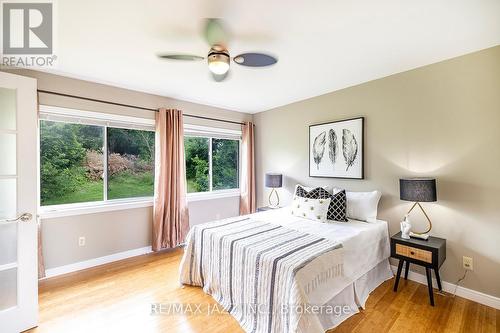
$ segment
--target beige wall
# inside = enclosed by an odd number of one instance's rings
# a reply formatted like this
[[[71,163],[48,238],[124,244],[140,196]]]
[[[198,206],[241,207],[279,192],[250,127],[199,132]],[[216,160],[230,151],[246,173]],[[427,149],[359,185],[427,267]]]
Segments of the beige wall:
[[[46,268],[52,268],[151,245],[151,230],[152,208],[137,208],[128,210],[45,219],[42,220],[43,244]],[[171,108],[178,108],[189,114],[213,117],[235,121],[252,120],[251,115],[139,92],[41,72],[17,69],[7,71],[15,74],[33,77],[38,80],[38,89],[55,91],[61,93],[71,94],[121,103],[152,108],[166,107]],[[239,215],[239,201],[237,197],[201,201],[189,202],[191,225],[221,218]],[[44,94],[39,94],[40,104],[149,118],[154,118],[154,112]],[[185,123],[239,129],[239,125],[189,118],[185,117]],[[86,236],[86,246],[78,247],[79,236]]]
[[[384,193],[379,206],[379,218],[389,221],[390,235],[399,231],[399,222],[411,203],[399,201],[398,179],[403,176],[432,176],[438,179],[438,202],[423,204],[435,224],[431,234],[447,239],[447,258],[441,270],[443,280],[454,283],[463,274],[462,256],[471,256],[474,260],[474,271],[468,274],[462,286],[500,297],[500,56],[500,46],[395,75],[253,115],[256,126],[257,177],[258,203],[264,204],[267,193],[263,185],[265,172],[282,172],[285,176],[285,188],[280,191],[286,202],[296,182],[307,184],[332,184],[352,190],[380,190]],[[308,125],[358,116],[365,116],[365,180],[346,180],[308,177]],[[416,223],[423,223],[417,212],[411,215]]]
[[[146,207],[116,211],[46,219],[42,220],[42,240],[45,264],[47,269],[58,267],[111,254],[151,246],[151,235],[152,207]],[[189,202],[190,226],[210,221],[239,215],[239,197],[223,198]],[[78,246],[78,240],[80,236],[86,236],[86,244],[83,248]]]
[[[146,247],[151,245],[151,230],[152,208],[148,207],[124,210],[46,219],[42,219],[42,240],[45,265],[49,269],[74,263],[134,249]],[[86,245],[82,247],[78,246],[78,240],[80,236],[86,237]]]

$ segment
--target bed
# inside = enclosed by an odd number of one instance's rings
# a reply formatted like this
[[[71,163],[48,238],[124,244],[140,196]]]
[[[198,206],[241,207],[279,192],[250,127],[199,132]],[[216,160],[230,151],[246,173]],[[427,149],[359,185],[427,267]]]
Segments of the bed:
[[[359,312],[359,307],[364,307],[370,292],[386,280],[393,276],[388,259],[390,251],[387,222],[378,220],[369,223],[354,220],[324,223],[313,221],[290,215],[289,208],[282,208],[193,226],[189,233],[180,267],[180,282],[187,285],[200,286],[230,313],[246,332],[284,332],[321,333],[336,326],[349,317]]]

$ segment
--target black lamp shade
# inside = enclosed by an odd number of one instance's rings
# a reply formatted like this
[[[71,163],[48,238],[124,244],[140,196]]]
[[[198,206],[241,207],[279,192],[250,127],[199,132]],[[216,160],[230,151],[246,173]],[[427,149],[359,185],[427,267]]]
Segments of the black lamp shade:
[[[437,200],[436,180],[431,178],[408,178],[406,179],[400,179],[400,199],[402,200],[416,202],[433,202]]]
[[[282,174],[271,173],[267,173],[265,176],[265,186],[271,188],[278,188],[282,187]]]

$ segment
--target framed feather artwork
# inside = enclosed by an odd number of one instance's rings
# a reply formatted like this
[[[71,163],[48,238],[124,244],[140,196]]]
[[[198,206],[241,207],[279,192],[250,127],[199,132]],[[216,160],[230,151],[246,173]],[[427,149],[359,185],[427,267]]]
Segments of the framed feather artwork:
[[[344,178],[353,179],[364,179],[364,155],[363,151],[364,147],[364,117],[357,118],[312,125],[309,126],[309,176],[314,177]]]

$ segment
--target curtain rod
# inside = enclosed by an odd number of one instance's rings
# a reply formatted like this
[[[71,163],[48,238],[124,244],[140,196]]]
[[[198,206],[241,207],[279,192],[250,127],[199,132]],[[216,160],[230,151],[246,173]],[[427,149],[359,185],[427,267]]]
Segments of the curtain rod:
[[[132,108],[149,111],[158,112],[158,109],[144,107],[114,102],[75,95],[60,93],[52,91],[38,89],[37,91],[40,93],[50,94],[60,96],[80,99],[95,102],[119,106]],[[186,114],[183,114],[183,116],[200,119],[216,121],[235,124],[243,125],[246,123],[234,121],[221,119],[202,116]]]

